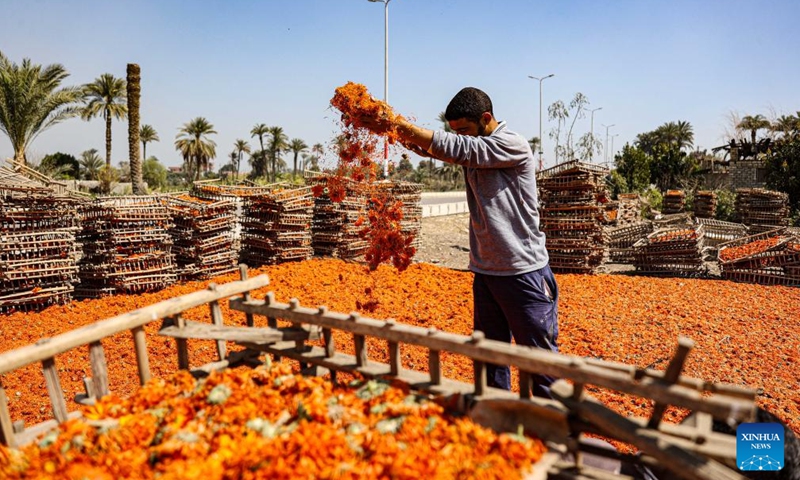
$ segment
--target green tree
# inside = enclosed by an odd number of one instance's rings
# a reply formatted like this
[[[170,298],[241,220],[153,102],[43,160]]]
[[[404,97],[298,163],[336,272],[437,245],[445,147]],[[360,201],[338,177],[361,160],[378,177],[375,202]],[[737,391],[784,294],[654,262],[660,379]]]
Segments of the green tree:
[[[800,112],[798,112],[798,116],[790,115],[783,115],[774,122],[771,127],[772,130],[777,133],[781,133],[784,139],[800,135]]]
[[[238,181],[239,177],[241,161],[244,153],[250,153],[251,149],[250,145],[243,139],[237,139],[234,144],[234,151],[236,154],[235,170],[236,180]]]
[[[751,142],[754,147],[756,143],[757,130],[766,129],[771,128],[771,123],[762,115],[758,114],[754,116],[749,115],[742,118],[737,127],[742,130],[748,130],[751,134]]]
[[[767,187],[787,193],[789,197],[790,204],[794,210],[800,210],[800,138],[794,138],[787,141],[779,143],[767,156],[765,160],[765,165],[767,172]]]
[[[278,166],[279,162],[285,165],[285,163],[281,157],[281,154],[289,149],[289,142],[288,137],[284,132],[282,127],[279,126],[269,127],[270,139],[268,147],[269,156],[271,163],[271,181],[275,182],[277,179]]]
[[[397,179],[402,180],[406,180],[412,175],[414,168],[411,162],[408,154],[404,152],[401,155],[400,161],[394,171],[394,175]]]
[[[125,80],[106,73],[97,78],[94,82],[84,86],[85,105],[81,113],[82,118],[87,121],[99,116],[105,120],[105,126],[106,166],[111,167],[112,132],[111,127],[113,118],[121,120],[127,118],[126,91],[126,84]]]
[[[41,172],[54,178],[78,178],[80,166],[78,159],[71,155],[59,152],[45,156],[41,161],[37,169]]]
[[[81,154],[80,164],[83,177],[89,180],[98,180],[100,172],[104,165],[103,159],[99,155],[97,149],[91,149],[83,152]]]
[[[251,166],[251,171],[250,176],[252,179],[263,178],[267,178],[267,153],[262,150],[254,150],[250,155],[248,161]]]
[[[142,169],[143,180],[147,183],[150,189],[161,189],[167,186],[167,175],[168,177],[167,169],[161,164],[157,158],[152,156],[143,162]]]
[[[529,144],[533,153],[536,154],[538,151],[541,145],[541,141],[539,137],[535,136],[528,140]]]
[[[256,158],[251,157],[250,162],[253,168],[252,174],[254,178],[264,177],[267,176],[268,163],[266,158],[267,152],[264,147],[264,136],[269,135],[270,133],[270,129],[267,125],[262,123],[254,126],[251,130],[251,138],[258,137],[260,146],[260,150],[258,150],[260,157]]]
[[[610,173],[606,179],[606,183],[612,195],[612,198],[617,198],[619,194],[624,193],[628,193],[630,189],[625,178],[617,169],[613,169]]]
[[[650,185],[651,177],[651,157],[640,148],[626,144],[620,153],[615,156],[616,170],[624,180],[628,191],[639,192],[643,191]]]
[[[41,133],[64,120],[77,115],[80,110],[79,103],[82,97],[82,89],[78,87],[61,87],[61,83],[70,75],[61,64],[54,64],[44,67],[30,63],[30,59],[23,59],[21,66],[12,62],[0,51],[0,131],[7,135],[14,150],[14,160],[19,163],[26,163],[25,152],[33,140]]]
[[[293,153],[293,179],[297,174],[297,163],[298,155],[302,152],[308,149],[308,146],[302,139],[296,138],[292,139],[288,146]]]
[[[146,146],[148,143],[160,141],[160,139],[157,132],[152,126],[147,124],[143,124],[139,131],[139,137],[142,144],[142,158],[147,159],[146,152]]]
[[[201,170],[207,169],[211,159],[216,158],[216,143],[208,137],[211,135],[218,133],[214,130],[214,126],[203,117],[198,117],[183,125],[176,137],[175,145],[176,149],[181,153],[190,173],[190,178],[199,179]]]
[[[730,190],[725,189],[715,190],[717,198],[715,217],[716,219],[724,221],[734,221],[736,216],[735,205],[736,193]]]
[[[677,188],[683,180],[687,179],[694,175],[697,167],[696,163],[693,158],[680,149],[679,144],[672,144],[660,143],[653,150],[650,173],[651,177],[651,182],[656,184],[662,192],[670,188]]]

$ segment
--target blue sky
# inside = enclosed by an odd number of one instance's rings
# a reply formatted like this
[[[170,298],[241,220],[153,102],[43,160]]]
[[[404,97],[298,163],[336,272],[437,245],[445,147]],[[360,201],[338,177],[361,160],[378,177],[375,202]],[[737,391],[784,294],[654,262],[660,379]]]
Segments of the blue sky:
[[[548,1],[520,0],[391,0],[389,7],[389,103],[424,126],[438,129],[437,115],[461,86],[477,86],[491,95],[497,117],[528,138],[538,134],[538,83],[527,77],[556,73],[543,83],[545,107],[558,99],[568,102],[577,91],[587,95],[595,112],[595,135],[605,141],[603,124],[615,124],[615,149],[667,121],[686,120],[694,125],[696,144],[705,149],[721,144],[730,114],[788,114],[800,110],[800,5],[799,1],[679,0]],[[88,1],[0,0],[0,51],[17,64],[27,57],[40,64],[62,63],[71,74],[66,84],[86,84],[105,72],[124,78],[127,63],[139,63],[142,70],[142,122],[153,125],[162,139],[146,148],[168,166],[182,163],[172,143],[179,127],[197,116],[204,116],[217,128],[217,167],[223,164],[237,137],[256,143],[248,134],[254,124],[280,125],[291,138],[302,138],[307,144],[328,143],[337,131],[328,104],[335,88],[349,80],[365,84],[376,97],[383,97],[383,5],[362,0]],[[78,155],[89,147],[104,152],[104,122],[72,119],[41,134],[31,146],[29,156],[36,158],[57,151]],[[113,131],[113,163],[127,159],[127,126],[116,120]],[[545,111],[545,165],[554,160]],[[0,134],[0,158],[13,156],[9,140]],[[578,136],[590,129],[589,115],[575,126]]]

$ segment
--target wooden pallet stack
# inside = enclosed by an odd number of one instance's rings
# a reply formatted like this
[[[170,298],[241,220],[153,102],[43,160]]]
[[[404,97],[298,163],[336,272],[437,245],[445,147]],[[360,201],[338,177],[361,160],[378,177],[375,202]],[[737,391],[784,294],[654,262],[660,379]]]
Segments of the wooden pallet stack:
[[[314,201],[310,187],[297,187],[286,185],[276,185],[269,192],[259,195],[244,196],[242,224],[242,243],[241,260],[249,265],[265,265],[312,258],[313,253],[311,229]]]
[[[175,255],[177,276],[179,280],[205,279],[213,276],[235,271],[238,264],[238,252],[234,247],[234,233],[236,222],[236,204],[229,199],[211,200],[195,197],[184,193],[163,198],[170,213],[174,227],[169,231],[174,243],[172,251]]]
[[[781,192],[755,188],[753,189],[738,189],[735,202],[735,209],[740,221],[749,227],[751,232],[759,233],[790,225],[790,212],[788,194]]]
[[[705,233],[704,238],[704,245],[708,247],[715,248],[722,243],[729,242],[744,237],[748,235],[747,227],[743,224],[718,220],[710,218],[696,218],[698,224],[703,225]]]
[[[306,179],[308,184],[321,190],[321,194],[314,198],[312,229],[312,244],[315,255],[342,258],[354,258],[363,255],[368,247],[368,242],[358,235],[362,227],[355,224],[359,219],[365,217],[368,209],[369,192],[362,185],[355,182],[320,175]],[[334,201],[329,194],[328,183],[344,181],[344,198]]]
[[[681,337],[665,372],[564,354],[485,339],[480,331],[468,336],[352,314],[331,312],[325,307],[307,308],[294,298],[287,303],[277,302],[271,291],[263,301],[251,298],[250,291],[267,285],[266,275],[248,279],[243,268],[243,280],[195,292],[55,336],[45,341],[0,354],[0,376],[39,364],[44,375],[54,419],[30,427],[12,420],[2,385],[0,393],[0,443],[13,447],[25,446],[71,418],[81,422],[81,412],[70,412],[60,381],[56,357],[77,349],[86,349],[92,377],[84,379],[87,394],[79,394],[75,400],[87,405],[110,393],[109,375],[102,343],[122,333],[131,332],[140,382],[144,385],[151,377],[147,346],[149,334],[175,339],[177,367],[202,377],[215,370],[264,364],[263,354],[297,361],[305,375],[327,375],[336,384],[338,372],[404,383],[413,393],[435,396],[451,413],[469,416],[473,421],[501,432],[520,432],[537,436],[548,444],[550,461],[536,477],[571,480],[629,478],[593,468],[582,461],[588,453],[632,464],[648,465],[669,478],[700,480],[742,480],[736,470],[735,437],[711,431],[714,419],[736,424],[754,421],[756,390],[690,378],[681,373],[695,342]],[[595,400],[587,391],[595,386],[635,396],[655,405],[649,418],[631,418],[617,413]],[[519,370],[519,393],[488,387],[485,364],[501,362]],[[475,374],[473,383],[454,381],[443,376],[442,355],[463,355],[473,360]],[[191,368],[188,342],[214,340],[219,361]],[[427,371],[408,369],[401,362],[401,350],[410,346],[429,350]],[[635,456],[597,447],[584,436],[587,432],[630,444],[640,452]],[[550,375],[560,379],[550,387],[555,400],[531,397],[532,373]],[[664,411],[671,405],[692,411],[694,422],[678,425],[664,421]],[[230,296],[230,309],[246,314],[246,325],[225,323],[220,303]],[[211,316],[210,322],[189,322],[183,316],[184,311],[203,306]],[[344,335],[352,337],[354,347],[344,351],[335,342]],[[228,353],[229,341],[244,349]],[[112,420],[111,424],[121,432],[127,427]],[[161,322],[160,331],[144,327]],[[388,363],[369,357],[380,354]]]
[[[714,191],[698,191],[694,197],[694,213],[696,218],[705,218],[712,219],[716,216],[717,196]]]
[[[615,222],[616,226],[622,226],[639,223],[642,219],[641,213],[642,207],[641,199],[638,194],[634,193],[629,194],[618,194],[618,211]]]
[[[78,204],[75,199],[56,195],[51,189],[32,185],[21,186],[11,175],[0,177],[0,313],[37,310],[55,304],[64,304],[71,300],[75,285],[78,281],[78,263],[82,254],[80,246],[76,241],[76,234],[79,229]]]
[[[789,285],[800,286],[800,237],[793,235],[785,226],[776,229],[737,239],[719,245],[719,258],[722,277],[726,279],[741,282],[771,285]]]
[[[83,246],[84,255],[79,265],[80,284],[75,292],[79,297],[94,298],[117,293],[137,293],[162,289],[178,281],[172,249],[173,242],[169,232],[173,225],[170,213],[159,196],[123,196],[119,197],[101,197],[82,206],[80,211],[82,218],[82,229],[78,238]]]
[[[604,235],[605,243],[608,249],[608,257],[609,261],[619,263],[633,263],[635,250],[634,245],[639,241],[648,235],[653,232],[653,223],[645,220],[641,222],[619,226],[608,226],[604,227]]]
[[[593,273],[603,262],[605,255],[605,247],[603,241],[603,225],[609,222],[605,206],[609,200],[609,195],[604,182],[609,170],[604,167],[575,161],[563,163],[537,173],[537,184],[539,189],[541,228],[546,235],[546,244],[550,259],[550,266],[557,273]]]
[[[668,190],[663,198],[662,209],[662,213],[667,215],[680,213],[684,212],[685,206],[685,192],[681,190]]]
[[[661,276],[684,276],[689,277],[702,276],[708,272],[703,258],[704,248],[704,227],[700,225],[660,228],[637,242],[634,246],[634,264],[638,273]]]

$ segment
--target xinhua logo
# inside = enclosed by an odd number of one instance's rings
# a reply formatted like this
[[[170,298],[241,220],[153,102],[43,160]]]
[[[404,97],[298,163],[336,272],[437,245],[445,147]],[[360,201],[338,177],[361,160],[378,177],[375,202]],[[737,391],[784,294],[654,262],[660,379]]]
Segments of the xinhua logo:
[[[743,471],[774,471],[781,470],[784,465],[784,427],[777,423],[743,423],[738,426],[737,431],[736,454],[738,468]]]

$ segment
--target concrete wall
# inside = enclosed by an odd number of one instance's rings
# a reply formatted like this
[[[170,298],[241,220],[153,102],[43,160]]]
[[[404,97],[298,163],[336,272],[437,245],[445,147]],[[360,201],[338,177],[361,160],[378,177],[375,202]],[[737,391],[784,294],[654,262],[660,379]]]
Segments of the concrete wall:
[[[464,213],[468,213],[467,201],[460,202],[430,205],[422,205],[422,217],[429,217],[440,216]]]
[[[765,167],[763,161],[757,160],[740,160],[738,161],[732,161],[730,167],[731,185],[733,189],[742,188],[763,188],[767,185],[763,182],[757,181],[757,170]]]

